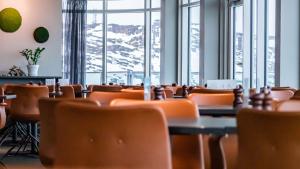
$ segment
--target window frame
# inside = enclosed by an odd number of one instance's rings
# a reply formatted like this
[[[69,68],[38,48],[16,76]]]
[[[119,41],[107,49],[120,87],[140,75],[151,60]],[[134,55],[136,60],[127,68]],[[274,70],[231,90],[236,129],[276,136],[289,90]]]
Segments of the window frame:
[[[248,79],[248,82],[242,84],[252,88],[259,88],[263,86],[267,86],[267,69],[268,41],[267,43],[269,33],[268,32],[268,0],[257,0],[257,7],[256,12],[257,12],[256,16],[261,16],[256,18],[256,31],[257,35],[256,44],[254,44],[254,30],[253,23],[254,25],[253,5],[253,1],[243,0],[242,3],[236,3],[231,0],[229,0],[229,4],[228,6],[230,13],[235,6],[242,5],[248,5],[246,11],[244,11],[244,35],[251,38],[244,38],[244,47],[248,48],[244,56],[244,63],[250,63],[246,68],[247,69],[243,75],[247,75],[243,79],[243,81]],[[275,86],[280,86],[280,24],[281,20],[280,15],[281,7],[280,0],[276,0],[276,7],[275,11],[276,15],[275,32],[275,78]],[[235,41],[233,37],[232,31],[230,31],[228,40],[227,42],[230,46],[230,56],[231,60],[229,65],[230,78],[234,78],[234,60],[233,56],[234,46]],[[254,77],[253,68],[254,49],[253,46],[256,45],[256,77]],[[233,18],[229,15],[230,19],[228,24],[230,29],[231,29],[235,22]]]
[[[100,13],[102,16],[102,44],[102,71],[100,72],[86,72],[86,70],[85,69],[85,73],[100,73],[100,83],[108,83],[107,78],[108,71],[107,70],[107,23],[108,25],[107,19],[107,15],[110,14],[116,13],[120,14],[125,13],[143,13],[144,17],[144,72],[144,78],[147,77],[151,77],[151,59],[152,55],[151,50],[151,34],[152,12],[159,12],[160,14],[160,22],[162,22],[162,1],[159,9],[158,7],[152,8],[152,0],[144,0],[144,8],[138,9],[108,9],[108,0],[101,0],[102,2],[102,9],[91,9],[93,10],[88,9],[86,13]],[[62,14],[63,14],[70,11],[63,9],[62,9]],[[161,37],[163,37],[163,36],[162,26],[160,29]],[[69,72],[64,72],[64,68],[63,70],[63,75],[67,74]],[[161,60],[162,55],[160,55],[160,65],[162,61],[162,58]],[[78,12],[83,12],[81,11],[75,11]],[[127,85],[131,85],[133,84],[129,84]],[[161,70],[160,73],[161,75]],[[160,78],[159,81],[161,80]]]
[[[202,41],[203,33],[202,29],[204,24],[203,21],[203,0],[199,0],[194,2],[191,2],[191,0],[187,0],[187,3],[183,3],[184,0],[178,0],[179,20],[178,25],[179,29],[178,38],[178,43],[179,47],[178,54],[178,75],[179,83],[182,84],[186,84],[191,85],[191,64],[190,66],[191,61],[190,42],[191,38],[190,33],[191,13],[191,9],[194,7],[198,7],[200,8],[199,25],[200,32],[199,49],[199,80],[198,84],[203,86],[204,80],[204,58],[201,56],[204,56],[201,50],[202,48],[203,50],[204,45]],[[187,14],[187,21],[184,22],[183,18],[186,18],[186,14],[184,12],[188,13]],[[186,26],[185,23],[189,23]],[[184,43],[187,42],[187,45]],[[183,11],[186,10],[188,11]]]

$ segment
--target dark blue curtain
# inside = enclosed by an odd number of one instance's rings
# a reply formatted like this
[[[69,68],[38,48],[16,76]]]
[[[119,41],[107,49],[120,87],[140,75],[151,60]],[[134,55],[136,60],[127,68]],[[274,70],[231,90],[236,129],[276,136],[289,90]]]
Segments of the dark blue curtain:
[[[87,14],[86,16],[87,8],[87,0],[64,0],[63,3],[64,31],[63,36],[63,41],[64,73],[65,71],[64,77],[70,79],[70,83],[76,84],[80,83],[81,84],[85,84],[85,76],[86,54],[86,26]]]

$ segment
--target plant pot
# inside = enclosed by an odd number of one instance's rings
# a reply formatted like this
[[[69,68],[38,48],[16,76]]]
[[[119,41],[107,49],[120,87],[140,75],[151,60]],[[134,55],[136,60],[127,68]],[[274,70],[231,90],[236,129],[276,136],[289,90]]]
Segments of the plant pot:
[[[29,76],[38,76],[38,73],[39,65],[27,65],[28,75]]]

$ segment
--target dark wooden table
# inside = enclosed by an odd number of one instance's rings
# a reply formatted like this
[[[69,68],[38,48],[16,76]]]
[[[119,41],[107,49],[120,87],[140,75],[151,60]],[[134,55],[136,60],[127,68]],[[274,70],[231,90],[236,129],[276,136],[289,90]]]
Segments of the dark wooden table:
[[[232,106],[216,105],[212,105],[214,106],[198,106],[198,109],[201,116],[208,116],[219,117],[224,116],[231,117],[235,117],[238,112],[241,108],[235,108]]]
[[[210,135],[211,137],[209,141],[209,145],[211,161],[211,169],[226,169],[226,163],[225,156],[222,145],[220,141],[227,134],[233,134],[237,132],[237,126],[235,118],[228,118],[224,117],[220,118],[210,117],[201,117],[197,120],[172,119],[171,118],[168,122],[169,131],[171,135],[197,135],[201,134]]]

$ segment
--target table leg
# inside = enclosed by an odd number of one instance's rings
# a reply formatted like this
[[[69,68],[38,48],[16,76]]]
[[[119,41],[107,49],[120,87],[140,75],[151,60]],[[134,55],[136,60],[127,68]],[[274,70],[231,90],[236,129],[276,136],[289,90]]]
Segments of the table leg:
[[[31,125],[31,133],[33,137],[37,138],[37,123],[33,123],[29,124]],[[38,143],[37,142],[35,139],[32,139],[31,144],[31,149],[32,153],[37,153],[38,150],[36,150],[36,147]]]
[[[221,145],[221,140],[223,136],[210,136],[209,141],[209,148],[210,152],[211,166],[212,169],[225,169],[227,168],[225,156],[222,144]]]

